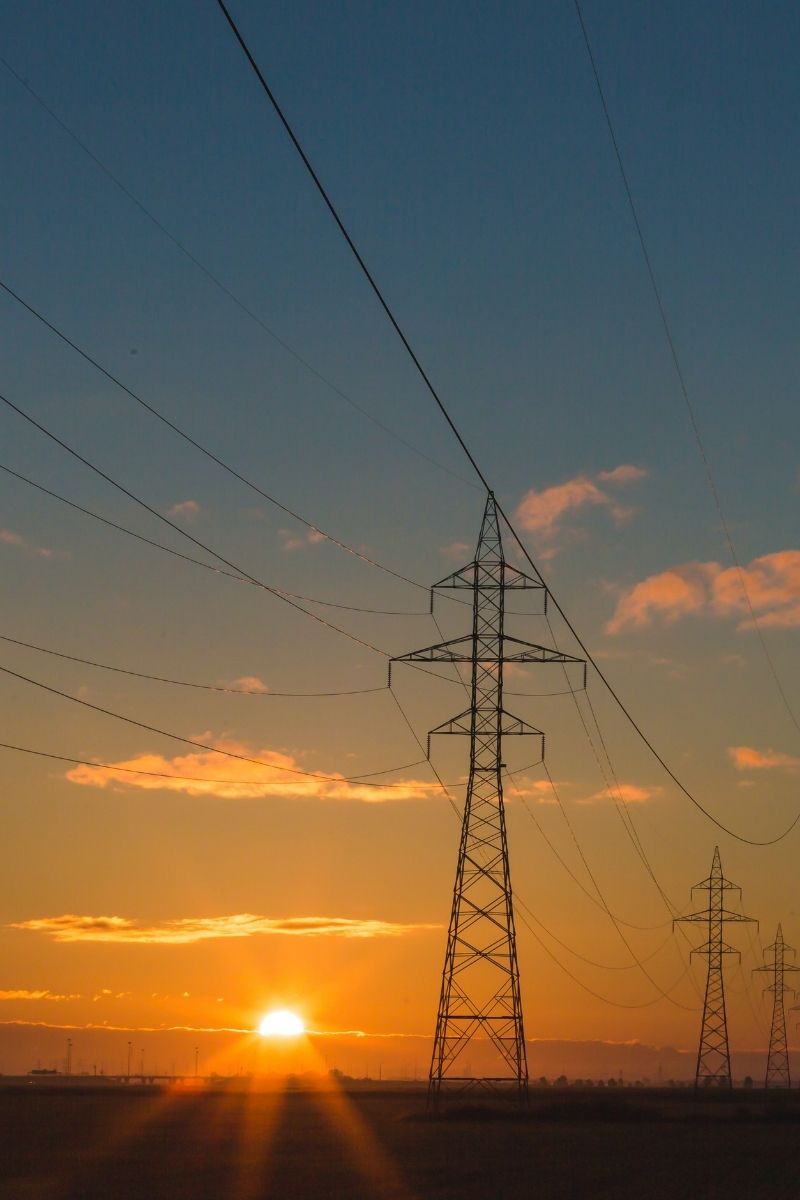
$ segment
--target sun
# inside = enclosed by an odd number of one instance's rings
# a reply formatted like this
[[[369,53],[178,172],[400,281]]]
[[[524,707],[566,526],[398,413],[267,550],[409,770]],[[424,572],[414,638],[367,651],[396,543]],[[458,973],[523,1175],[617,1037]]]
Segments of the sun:
[[[274,1010],[263,1017],[258,1028],[259,1034],[263,1037],[282,1037],[287,1038],[301,1036],[305,1031],[305,1027],[301,1018],[293,1012],[286,1010]]]

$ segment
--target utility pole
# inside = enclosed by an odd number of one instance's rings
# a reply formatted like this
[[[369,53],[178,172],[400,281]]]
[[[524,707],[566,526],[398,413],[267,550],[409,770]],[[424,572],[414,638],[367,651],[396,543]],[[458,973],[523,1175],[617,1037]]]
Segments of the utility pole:
[[[131,1064],[132,1046],[132,1042],[129,1040],[127,1043],[127,1081],[130,1085],[131,1073]]]
[[[71,1076],[72,1070],[72,1042],[71,1038],[67,1038],[67,1050],[65,1066],[65,1073],[67,1076]]]
[[[431,588],[431,605],[437,589],[458,589],[472,592],[472,633],[397,657],[394,662],[468,664],[471,670],[470,707],[430,732],[470,737],[470,765],[429,1079],[428,1107],[436,1111],[442,1092],[479,1088],[510,1093],[522,1104],[527,1102],[528,1076],[502,785],[502,740],[509,735],[538,737],[543,755],[544,734],[503,708],[503,669],[505,663],[581,663],[585,671],[583,660],[510,636],[505,631],[505,595],[508,590],[535,590],[542,598],[545,612],[547,593],[541,579],[531,577],[505,562],[494,494],[488,493],[475,559]],[[481,1038],[490,1054],[479,1056],[489,1064],[483,1075],[473,1075],[470,1062],[461,1058],[468,1045]]]
[[[739,887],[724,878],[718,847],[715,847],[710,874],[708,878],[693,886],[690,891],[703,890],[708,892],[708,908],[677,918],[674,922],[706,924],[708,931],[707,942],[691,950],[691,955],[698,954],[708,958],[708,971],[694,1088],[716,1086],[731,1088],[732,1084],[723,975],[723,956],[740,953],[723,940],[724,923],[750,923],[753,919],[727,909],[724,902],[726,891],[742,892]]]
[[[791,1088],[786,1028],[784,996],[787,991],[795,995],[795,989],[785,983],[785,973],[790,972],[800,972],[800,967],[785,962],[786,952],[794,955],[795,951],[783,942],[782,925],[778,924],[775,942],[763,950],[765,960],[770,953],[772,961],[754,969],[753,973],[766,971],[772,975],[772,983],[763,990],[773,995],[773,1009],[765,1083],[765,1088]]]

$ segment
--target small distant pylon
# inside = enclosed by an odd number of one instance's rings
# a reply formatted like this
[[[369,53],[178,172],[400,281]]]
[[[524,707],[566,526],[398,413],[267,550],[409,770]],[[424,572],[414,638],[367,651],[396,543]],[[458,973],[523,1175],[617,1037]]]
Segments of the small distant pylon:
[[[800,972],[800,966],[785,963],[786,953],[795,955],[795,950],[784,943],[781,924],[778,924],[775,942],[764,948],[764,958],[771,953],[772,961],[754,969],[754,973],[767,972],[772,975],[772,983],[763,990],[773,995],[773,1009],[765,1083],[765,1088],[791,1088],[791,1083],[786,1028],[784,996],[787,991],[795,995],[797,990],[785,983],[785,973],[790,972]]]
[[[725,891],[742,891],[738,886],[724,878],[718,847],[715,847],[710,874],[708,878],[693,886],[691,891],[704,890],[708,892],[708,908],[677,918],[675,922],[706,924],[708,929],[707,941],[690,952],[708,957],[708,971],[694,1088],[716,1086],[731,1088],[732,1084],[723,974],[723,956],[740,953],[723,940],[723,927],[725,923],[750,923],[753,919],[727,909],[724,903]]]

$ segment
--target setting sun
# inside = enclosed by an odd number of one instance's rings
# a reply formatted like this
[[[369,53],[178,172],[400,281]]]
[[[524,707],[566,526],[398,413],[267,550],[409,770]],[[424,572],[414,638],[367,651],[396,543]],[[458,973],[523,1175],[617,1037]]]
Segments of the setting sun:
[[[287,1010],[275,1010],[265,1015],[259,1025],[258,1033],[264,1037],[274,1036],[281,1037],[295,1037],[305,1033],[305,1028],[302,1019],[294,1013]]]

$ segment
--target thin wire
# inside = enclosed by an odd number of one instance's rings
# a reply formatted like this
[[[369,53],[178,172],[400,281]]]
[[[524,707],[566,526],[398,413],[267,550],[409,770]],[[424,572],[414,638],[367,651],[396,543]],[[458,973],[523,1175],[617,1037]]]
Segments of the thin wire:
[[[543,929],[545,933],[566,951],[586,964],[598,969],[614,971],[627,971],[637,969],[638,963],[634,962],[625,964],[607,964],[598,962],[589,958],[575,950],[549,929],[525,902],[517,894],[516,899],[518,905],[524,909],[532,920]],[[656,957],[674,936],[671,930],[666,938],[660,943],[658,947],[639,961],[647,962]]]
[[[285,692],[264,688],[239,688],[234,686],[205,684],[149,674],[88,659],[0,634],[0,640],[13,645],[69,661],[115,673],[155,682],[186,688],[230,694],[254,696],[265,698],[315,698],[338,697],[371,694],[388,690],[388,684],[367,688],[331,691],[303,692]]]
[[[213,564],[206,563],[144,536],[70,500],[0,462],[0,470],[67,506],[117,531],[125,534],[161,551],[219,575],[253,586],[264,586],[243,575],[225,570]],[[377,615],[422,617],[428,615],[428,611],[389,610],[343,604],[312,597],[275,587],[275,590],[294,599],[342,610]]]
[[[268,769],[332,783],[347,783],[357,786],[412,790],[426,790],[426,785],[375,783],[361,782],[381,775],[422,765],[426,760],[422,759],[394,767],[350,777],[332,775],[279,765],[186,737],[124,715],[70,694],[45,683],[0,665],[0,672],[76,704],[119,721],[193,747],[247,763],[262,766]]]
[[[591,892],[574,872],[550,839],[535,815],[523,793],[518,790],[511,775],[507,773],[506,778],[510,781],[513,789],[541,836],[563,868],[588,899],[598,908],[605,913],[605,909],[595,895]],[[652,925],[639,925],[626,920],[615,914],[615,919],[621,924],[629,928],[641,931],[651,931],[664,928],[672,923],[668,921]]]
[[[161,233],[218,289],[278,345],[311,374],[356,411],[411,452],[473,490],[476,485],[407,440],[358,403],[316,368],[271,328],[178,239],[110,169],[1,55],[0,63],[79,148]]]
[[[571,971],[560,960],[546,944],[532,927],[523,913],[519,915],[521,923],[525,926],[548,956],[575,984],[594,998],[611,1006],[624,1009],[640,1009],[650,1007],[660,1002],[663,997],[676,1004],[669,994],[677,987],[685,976],[689,969],[687,964],[682,973],[669,989],[649,1001],[640,1003],[625,1003],[614,1000],[596,991],[584,983]],[[693,1009],[688,1011],[697,1011]]]
[[[165,516],[78,452],[23,409],[1,394],[0,401],[64,450],[150,514],[251,583],[265,590],[303,614],[354,642],[386,658],[390,657],[386,651],[330,622],[319,614],[305,608],[279,589],[265,583],[242,569]]]
[[[657,280],[607,102],[581,7],[580,0],[573,0],[599,98],[649,280],[694,437],[730,556],[736,570],[741,588],[762,650],[784,707],[796,730],[800,733],[800,723],[789,701],[757,618],[746,579],[725,514],[694,409],[659,285]]]
[[[119,388],[144,409],[218,466],[287,515],[298,521],[310,530],[347,553],[393,577],[418,589],[428,591],[425,586],[395,571],[332,535],[281,502],[267,492],[193,437],[126,385],[64,333],[0,278],[0,288],[29,313],[111,382]]]
[[[492,492],[488,481],[404,333],[315,171],[223,0],[215,0],[285,130],[301,159],[320,196],[345,240],[382,309],[410,357],[428,391],[486,490]],[[694,796],[667,764],[619,696],[585,645],[553,594],[548,587],[552,601],[605,687],[640,738],[686,798],[714,824],[736,840],[750,845],[767,846],[782,841],[800,821],[800,810],[785,831],[772,839],[760,840],[747,838],[724,825]],[[539,581],[547,587],[543,577],[500,504],[496,502],[498,511],[505,521],[516,543]]]
[[[639,960],[635,951],[615,919],[602,891],[584,853],[548,768],[545,762],[544,769],[557,803],[585,869],[600,900],[620,939],[633,960],[640,968],[642,972],[651,984],[674,1005],[687,1011],[693,1011],[664,992]]]

